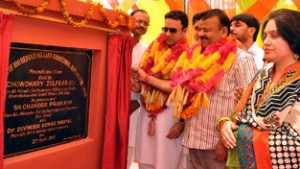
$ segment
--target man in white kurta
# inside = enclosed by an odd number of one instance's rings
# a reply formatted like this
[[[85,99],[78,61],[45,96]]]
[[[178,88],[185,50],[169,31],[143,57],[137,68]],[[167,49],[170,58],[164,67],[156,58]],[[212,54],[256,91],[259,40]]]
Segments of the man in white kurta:
[[[180,55],[186,48],[188,44],[185,37],[188,24],[188,17],[184,12],[175,10],[177,11],[171,11],[165,15],[165,23],[161,33],[148,47],[143,57],[139,68],[137,67],[132,69],[133,72],[137,74],[137,78],[141,84],[141,103],[142,103],[139,121],[138,120],[136,147],[136,155],[139,165],[139,169],[179,169],[182,152],[182,132],[184,127],[184,123],[178,120],[173,118],[173,107],[166,107],[165,102],[169,93],[172,91],[170,73]]]
[[[141,36],[145,34],[147,31],[149,24],[149,17],[146,11],[142,10],[136,10],[131,13],[131,16],[134,16],[136,20],[136,26],[132,31],[133,36],[134,38],[135,46],[133,47],[132,56],[132,67],[138,67],[140,63],[142,57],[146,49],[146,45],[140,40]],[[129,124],[128,150],[127,159],[127,168],[129,169],[134,159],[135,149],[136,132],[137,122],[138,119],[140,114],[140,108],[137,108],[137,109],[132,112],[131,112]],[[131,91],[131,100],[139,101],[139,93]]]
[[[126,168],[129,168],[131,164],[134,159],[134,153],[136,138],[136,133],[137,121],[139,117],[140,113],[140,108],[138,108],[131,113],[130,118],[129,124],[128,149],[128,167]],[[146,46],[144,43],[140,42],[139,42],[134,46],[132,56],[132,66],[136,66],[135,67],[139,65],[142,55],[144,52],[146,48]],[[139,101],[139,93],[131,91],[131,100],[134,100]]]

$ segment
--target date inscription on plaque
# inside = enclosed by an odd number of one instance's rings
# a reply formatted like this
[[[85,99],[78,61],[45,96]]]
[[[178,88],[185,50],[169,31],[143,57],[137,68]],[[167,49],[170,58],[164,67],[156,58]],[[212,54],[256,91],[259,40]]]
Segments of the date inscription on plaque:
[[[6,157],[33,151],[68,142],[84,138],[87,136],[88,113],[90,72],[91,62],[91,51],[66,48],[50,47],[21,44],[13,44],[11,48],[8,72],[6,103],[4,137],[4,153]]]

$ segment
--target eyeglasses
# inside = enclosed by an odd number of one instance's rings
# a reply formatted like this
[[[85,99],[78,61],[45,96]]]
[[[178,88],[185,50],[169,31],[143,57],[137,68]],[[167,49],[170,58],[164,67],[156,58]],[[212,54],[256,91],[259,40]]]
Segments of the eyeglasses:
[[[150,25],[149,22],[141,20],[136,20],[136,23],[139,24],[144,24],[145,26],[149,26]]]
[[[162,31],[165,33],[168,33],[166,32],[170,31],[170,33],[174,33],[174,35],[177,31],[177,29],[176,28],[172,28],[162,27]]]

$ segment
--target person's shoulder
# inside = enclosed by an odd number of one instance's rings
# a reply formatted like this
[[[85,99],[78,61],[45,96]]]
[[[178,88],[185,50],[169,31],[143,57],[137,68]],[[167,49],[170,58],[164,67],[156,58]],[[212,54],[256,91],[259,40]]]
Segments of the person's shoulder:
[[[141,40],[140,39],[139,44],[140,46],[147,47],[147,45]]]
[[[237,55],[236,53],[237,57],[237,58],[241,59],[245,59],[252,58],[250,53],[247,52],[239,48],[237,48]]]
[[[142,41],[140,41],[140,45],[144,48],[147,48],[147,45]]]
[[[143,42],[141,40],[134,46],[137,48],[142,49],[146,49],[147,47],[147,45]]]
[[[263,49],[260,47],[258,45],[255,41],[248,50],[248,52],[253,54],[254,55],[259,57],[263,57],[264,53]]]
[[[238,65],[242,65],[246,64],[248,65],[252,65],[252,66],[257,68],[256,63],[255,65],[255,61],[251,54],[239,48],[237,49],[236,64]]]
[[[253,43],[250,47],[249,49],[258,50],[262,50],[262,48],[255,42],[253,42]]]

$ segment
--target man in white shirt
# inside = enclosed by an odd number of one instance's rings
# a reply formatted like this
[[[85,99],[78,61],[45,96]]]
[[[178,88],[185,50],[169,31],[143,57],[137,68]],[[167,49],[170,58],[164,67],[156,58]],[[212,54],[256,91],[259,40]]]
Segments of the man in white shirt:
[[[244,50],[251,54],[253,57],[258,69],[261,69],[263,66],[263,61],[264,51],[259,47],[255,41],[259,32],[260,24],[258,20],[252,15],[244,13],[235,16],[231,19],[231,23],[230,28],[231,33],[235,38],[241,42],[240,46],[239,47]]]
[[[146,49],[146,45],[142,42],[140,40],[142,35],[144,35],[147,31],[149,24],[149,20],[150,22],[149,16],[145,10],[139,9],[134,11],[130,14],[130,15],[135,17],[136,26],[132,29],[132,34],[134,38],[134,45],[132,53],[132,67],[139,67],[140,62],[143,55]],[[140,107],[139,101],[138,103],[139,97],[139,93],[131,91],[131,100],[130,113],[131,113],[130,117],[129,128],[129,133],[127,163],[127,168],[129,169],[134,158],[136,133],[136,128],[137,122],[140,112],[139,105]],[[133,80],[131,85],[135,85]]]

